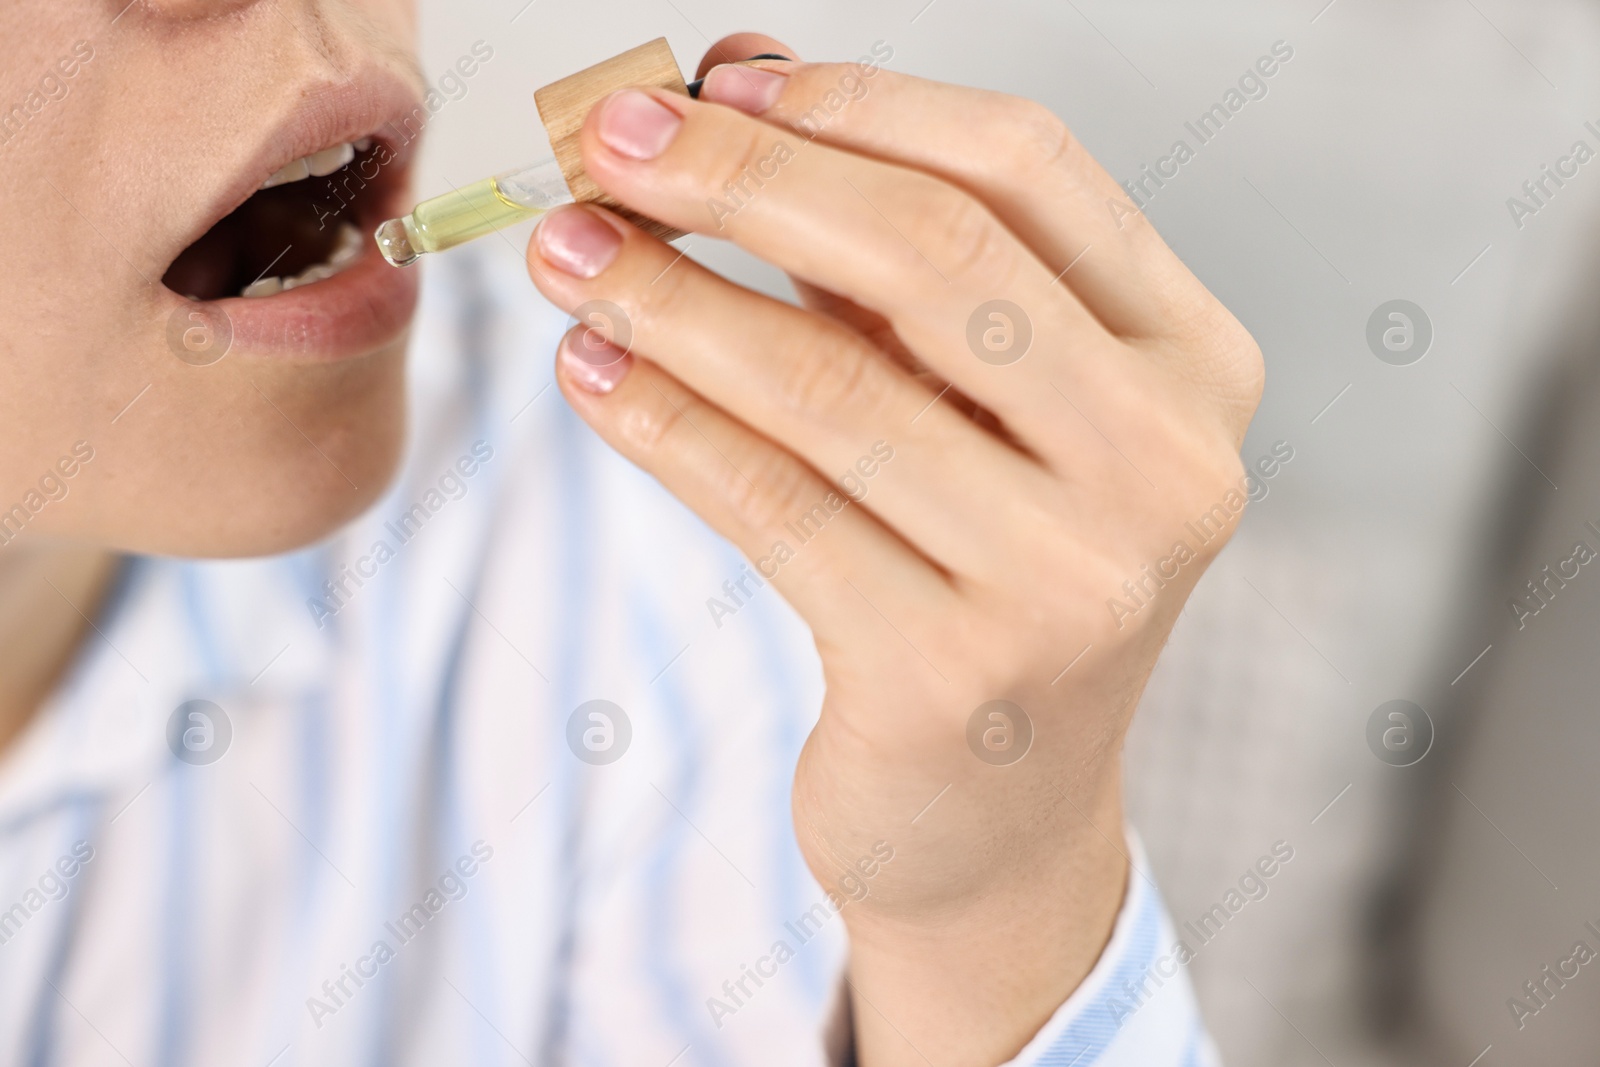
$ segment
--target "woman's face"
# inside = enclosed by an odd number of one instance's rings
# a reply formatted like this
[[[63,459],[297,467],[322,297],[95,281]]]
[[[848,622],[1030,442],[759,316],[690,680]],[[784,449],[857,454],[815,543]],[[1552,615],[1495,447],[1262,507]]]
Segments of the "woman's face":
[[[404,210],[406,162],[427,115],[412,57],[415,23],[411,0],[5,0],[0,5],[0,544],[54,536],[131,550],[190,555],[260,555],[315,540],[364,508],[381,491],[397,460],[403,433],[403,334],[416,300],[416,274],[388,267],[369,238],[376,223]]]

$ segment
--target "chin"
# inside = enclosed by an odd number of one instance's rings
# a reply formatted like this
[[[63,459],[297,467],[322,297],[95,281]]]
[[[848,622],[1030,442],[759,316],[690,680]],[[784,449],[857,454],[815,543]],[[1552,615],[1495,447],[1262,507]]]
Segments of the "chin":
[[[73,515],[74,508],[62,508],[50,532],[120,551],[190,558],[239,558],[268,556],[296,550],[326,539],[372,506],[389,486],[403,457],[406,433],[404,338],[366,356],[334,363],[287,365],[266,361],[241,361],[230,368],[228,387],[189,397],[164,419],[147,421],[152,433],[116,448],[104,447],[84,470],[95,482],[76,501],[94,513]]]
[[[181,554],[193,556],[263,556],[295,550],[325,539],[368,510],[390,486],[404,455],[406,421],[404,339],[362,359],[319,366],[285,368],[271,388],[262,379],[261,388],[270,392],[275,406],[258,414],[259,439],[254,446],[230,453],[233,460],[217,473],[217,496],[225,503],[204,509],[214,517],[208,534]]]

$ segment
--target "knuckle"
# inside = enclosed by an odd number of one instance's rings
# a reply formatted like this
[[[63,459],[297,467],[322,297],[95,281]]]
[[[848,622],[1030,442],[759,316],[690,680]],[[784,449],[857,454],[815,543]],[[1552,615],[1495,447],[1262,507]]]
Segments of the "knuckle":
[[[807,418],[831,415],[847,405],[853,410],[862,407],[872,408],[882,391],[869,358],[855,347],[830,338],[812,336],[784,352],[779,385],[781,400],[790,411]]]
[[[669,246],[662,258],[667,261],[660,267],[653,265],[646,269],[652,278],[646,282],[643,271],[628,283],[627,307],[625,311],[637,325],[660,329],[676,316],[681,317],[683,309],[693,304],[693,295],[690,291],[696,278],[693,262],[677,263],[672,258],[673,251]]]
[[[1195,294],[1174,294],[1173,302],[1167,316],[1171,333],[1187,344],[1211,347],[1232,347],[1242,341],[1250,341],[1250,335],[1231,313],[1217,300],[1206,292]]]
[[[807,510],[811,503],[808,498],[815,486],[815,476],[799,461],[773,448],[758,456],[752,456],[743,463],[743,474],[724,463],[721,468],[722,493],[736,522],[751,531],[760,532],[776,529]]]
[[[744,117],[730,115],[719,137],[726,146],[718,149],[706,165],[703,175],[708,208],[712,212],[714,225],[719,229],[736,224],[743,214],[743,206],[759,199],[765,189],[778,179],[783,167],[794,158],[797,148],[792,139],[774,127]]]
[[[1213,559],[1231,538],[1251,499],[1251,483],[1240,455],[1225,442],[1219,439],[1192,458],[1185,491],[1177,495],[1170,508],[1170,523],[1174,531],[1180,532],[1190,524],[1212,536],[1194,541],[1194,554],[1203,561]]]
[[[1261,348],[1249,331],[1219,301],[1207,300],[1186,310],[1174,312],[1171,319],[1181,361],[1188,377],[1210,397],[1220,402],[1229,410],[1243,413],[1246,417],[1255,410],[1265,387],[1265,363]]]
[[[1081,146],[1067,125],[1050,109],[1036,101],[1014,97],[1005,99],[1003,128],[1009,131],[1010,161],[1013,168],[1027,174],[1049,169],[1055,169],[1072,160],[1081,150]]]
[[[933,220],[930,242],[934,251],[933,257],[950,277],[975,281],[984,287],[1002,290],[1007,288],[1017,268],[1015,251],[1008,232],[976,198],[946,186],[935,198],[937,202],[925,217]]]
[[[1264,355],[1259,345],[1249,333],[1240,327],[1243,336],[1233,347],[1234,355],[1233,366],[1236,378],[1236,399],[1248,418],[1257,408],[1264,393],[1266,376]]]
[[[674,402],[662,393],[653,401],[630,408],[619,428],[620,435],[640,462],[647,467],[669,447],[668,442],[682,432],[685,422],[691,417],[687,411],[697,402],[686,396]]]

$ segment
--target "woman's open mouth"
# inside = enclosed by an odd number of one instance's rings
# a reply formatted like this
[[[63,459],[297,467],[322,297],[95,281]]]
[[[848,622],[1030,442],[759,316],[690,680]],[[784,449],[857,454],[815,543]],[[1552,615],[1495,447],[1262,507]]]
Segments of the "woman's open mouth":
[[[393,152],[368,137],[352,143],[346,141],[289,163],[270,177],[253,195],[181,253],[162,279],[169,289],[196,300],[217,300],[229,297],[265,297],[330,278],[351,266],[364,250],[368,231],[383,219],[374,215],[374,205],[383,198],[382,185],[393,185],[391,172],[378,162]]]
[[[370,234],[380,222],[404,211],[415,115],[425,113],[399,85],[355,83],[310,94],[288,127],[276,131],[249,174],[241,175],[220,197],[210,225],[175,256],[162,278],[173,306],[204,301],[209,314],[223,313],[231,325],[233,348],[244,354],[317,361],[362,356],[398,338],[414,311],[417,291],[415,272],[391,269],[378,253]]]

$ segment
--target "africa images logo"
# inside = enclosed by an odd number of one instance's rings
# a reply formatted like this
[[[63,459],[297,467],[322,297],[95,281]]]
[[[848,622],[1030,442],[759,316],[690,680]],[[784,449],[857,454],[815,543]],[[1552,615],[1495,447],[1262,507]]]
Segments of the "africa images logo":
[[[209,700],[195,699],[180,704],[169,716],[166,733],[168,747],[177,759],[192,766],[205,766],[219,761],[231,745],[232,733],[231,721],[223,708]]]

